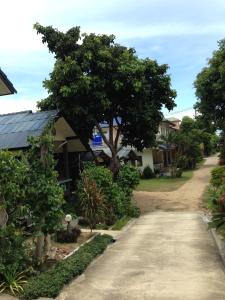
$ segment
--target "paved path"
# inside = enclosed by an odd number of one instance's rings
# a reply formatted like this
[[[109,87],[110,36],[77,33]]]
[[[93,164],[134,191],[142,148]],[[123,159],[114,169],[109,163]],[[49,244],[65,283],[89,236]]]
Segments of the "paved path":
[[[114,245],[108,248],[104,255],[97,259],[87,270],[85,274],[70,284],[57,299],[64,300],[123,300],[127,299],[158,300],[225,300],[225,278],[222,264],[212,239],[207,229],[200,216],[196,213],[160,212],[155,212],[141,217],[137,220],[135,224],[128,229]]]
[[[210,169],[216,162],[216,158],[209,158],[204,167],[196,172],[192,180],[181,187],[177,193],[173,192],[173,201],[166,197],[159,204],[168,204],[164,201],[170,201],[170,205],[166,205],[166,210],[176,210],[174,211],[155,211],[144,215],[122,234],[118,241],[107,249],[105,253],[91,264],[85,273],[66,287],[57,299],[62,300],[124,300],[128,299],[153,300],[225,300],[225,277],[222,263],[211,236],[199,213],[193,210],[198,208],[200,196],[208,182]],[[178,211],[177,202],[182,197],[180,209],[185,211]],[[143,197],[145,205],[153,198],[149,197],[147,200]],[[150,205],[150,212],[153,207]]]

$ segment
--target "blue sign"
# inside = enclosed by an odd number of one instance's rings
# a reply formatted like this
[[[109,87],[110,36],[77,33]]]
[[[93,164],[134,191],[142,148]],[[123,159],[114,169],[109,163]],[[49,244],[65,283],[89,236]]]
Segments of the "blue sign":
[[[99,134],[95,134],[94,136],[93,134],[92,145],[93,146],[102,146],[102,136]]]

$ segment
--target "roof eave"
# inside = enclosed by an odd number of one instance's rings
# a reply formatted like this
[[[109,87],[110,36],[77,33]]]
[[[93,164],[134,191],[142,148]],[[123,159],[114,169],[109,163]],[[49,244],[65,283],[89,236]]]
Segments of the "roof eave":
[[[17,91],[14,87],[12,83],[7,77],[5,73],[0,69],[0,80],[2,80],[2,81],[6,86],[10,92],[11,93],[8,93],[0,94],[0,96],[3,96],[12,94],[17,93]]]

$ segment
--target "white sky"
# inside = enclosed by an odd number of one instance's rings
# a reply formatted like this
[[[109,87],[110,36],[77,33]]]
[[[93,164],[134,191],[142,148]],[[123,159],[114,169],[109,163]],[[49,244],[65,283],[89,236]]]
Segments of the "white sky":
[[[178,92],[176,112],[192,106],[196,101],[193,87],[193,83],[198,73],[206,64],[206,60],[217,46],[217,41],[225,37],[225,0],[139,0],[114,0],[110,1],[104,0],[39,0],[35,1],[27,0],[0,0],[1,13],[0,20],[0,35],[1,39],[0,58],[0,66],[12,82],[18,91],[17,95],[0,97],[0,113],[5,113],[29,109],[35,109],[36,102],[46,97],[47,93],[42,86],[42,81],[47,78],[53,67],[54,59],[33,28],[33,23],[38,22],[43,25],[52,25],[60,30],[66,30],[74,26],[81,26],[82,32],[89,32],[115,34],[119,43],[136,48],[138,56],[156,59],[160,63],[169,63],[173,86]],[[193,110],[185,112],[192,115]]]

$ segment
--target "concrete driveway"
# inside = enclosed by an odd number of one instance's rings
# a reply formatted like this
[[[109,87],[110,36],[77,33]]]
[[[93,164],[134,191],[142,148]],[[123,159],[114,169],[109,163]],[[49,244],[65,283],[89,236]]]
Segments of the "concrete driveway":
[[[136,192],[136,197],[144,215],[125,231],[115,244],[109,247],[105,253],[91,264],[84,274],[66,287],[57,299],[62,300],[124,300],[128,299],[165,300],[225,300],[225,275],[222,263],[211,235],[202,219],[199,211],[202,193],[209,181],[211,168],[215,166],[218,158],[212,157],[207,159],[204,166],[195,172],[193,178],[176,191],[168,193],[160,193]]]
[[[187,300],[225,300],[225,277],[222,264],[218,253],[211,236],[199,214],[188,212],[158,212],[147,214],[136,221],[120,238],[115,244],[108,248],[104,255],[100,257],[92,264],[82,276],[68,285],[57,299],[64,300],[123,300],[128,299]]]

